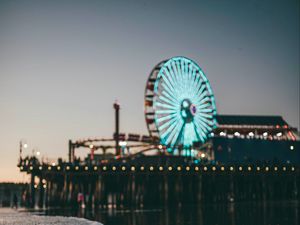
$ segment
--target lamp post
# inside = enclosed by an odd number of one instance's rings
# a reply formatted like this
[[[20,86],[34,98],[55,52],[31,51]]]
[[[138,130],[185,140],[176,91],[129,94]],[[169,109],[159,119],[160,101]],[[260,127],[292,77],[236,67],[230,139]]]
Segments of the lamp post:
[[[114,134],[115,141],[115,145],[116,151],[115,155],[118,156],[120,155],[120,151],[119,138],[119,114],[120,106],[117,101],[116,101],[113,106],[115,110],[115,136]]]
[[[28,143],[27,145],[26,141],[22,140],[20,141],[19,150],[20,162],[21,164],[22,158],[23,149],[26,149],[28,147]]]

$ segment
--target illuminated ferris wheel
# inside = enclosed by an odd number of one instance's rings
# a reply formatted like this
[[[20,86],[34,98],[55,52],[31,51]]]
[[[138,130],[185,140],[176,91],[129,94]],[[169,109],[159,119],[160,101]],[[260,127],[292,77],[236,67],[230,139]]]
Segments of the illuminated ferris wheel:
[[[148,79],[145,91],[145,116],[148,129],[151,137],[158,141],[161,144],[173,148],[180,146],[184,148],[190,148],[196,142],[205,143],[209,135],[216,125],[216,107],[213,93],[208,80],[202,70],[196,63],[189,59],[184,57],[175,57],[170,59],[160,62],[152,71]]]

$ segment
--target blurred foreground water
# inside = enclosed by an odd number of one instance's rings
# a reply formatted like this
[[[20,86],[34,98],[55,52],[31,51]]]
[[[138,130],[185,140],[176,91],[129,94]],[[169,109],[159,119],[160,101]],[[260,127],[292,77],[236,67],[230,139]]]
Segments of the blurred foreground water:
[[[80,209],[76,210],[68,209],[55,208],[39,211],[40,214],[84,217],[88,219],[98,221],[106,225],[257,225],[296,225],[300,224],[299,219],[299,201],[294,201],[292,202],[257,202],[217,204],[206,204],[201,206],[197,205],[170,207],[134,209],[118,209],[110,208],[93,210],[91,209]]]

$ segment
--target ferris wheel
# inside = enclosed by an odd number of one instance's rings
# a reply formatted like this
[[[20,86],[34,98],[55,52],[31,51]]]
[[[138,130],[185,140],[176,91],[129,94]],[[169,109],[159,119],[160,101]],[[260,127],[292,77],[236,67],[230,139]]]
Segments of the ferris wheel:
[[[184,148],[191,148],[195,142],[205,143],[212,131],[216,126],[216,109],[214,97],[211,87],[207,78],[199,66],[193,61],[184,57],[175,57],[161,62],[152,70],[147,82],[145,92],[145,115],[147,127],[151,137],[162,145],[173,148],[180,146]]]

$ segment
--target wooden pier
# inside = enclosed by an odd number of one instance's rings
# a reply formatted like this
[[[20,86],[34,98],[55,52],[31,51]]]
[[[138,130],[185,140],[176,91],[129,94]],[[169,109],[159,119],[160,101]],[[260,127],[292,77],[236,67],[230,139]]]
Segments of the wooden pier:
[[[136,207],[146,207],[156,205],[170,205],[197,204],[205,202],[228,202],[251,201],[284,200],[299,200],[300,170],[299,166],[287,164],[271,165],[202,165],[192,163],[170,164],[173,160],[169,158],[167,163],[151,163],[144,164],[133,162],[122,163],[118,161],[105,164],[94,165],[62,163],[58,165],[38,164],[25,164],[21,162],[19,166],[20,170],[31,175],[31,208],[36,205],[40,207],[63,206],[79,207],[77,199],[79,193],[83,194],[85,207],[111,207],[115,208]]]

